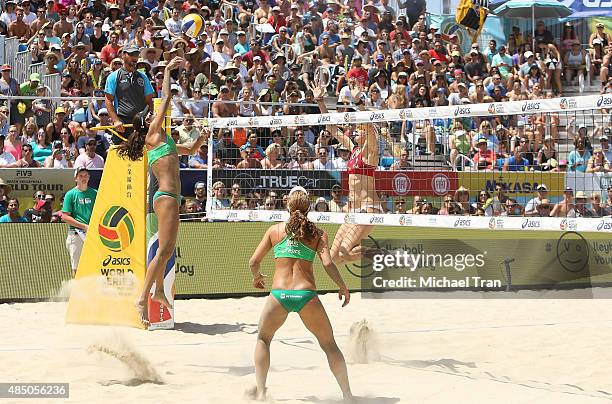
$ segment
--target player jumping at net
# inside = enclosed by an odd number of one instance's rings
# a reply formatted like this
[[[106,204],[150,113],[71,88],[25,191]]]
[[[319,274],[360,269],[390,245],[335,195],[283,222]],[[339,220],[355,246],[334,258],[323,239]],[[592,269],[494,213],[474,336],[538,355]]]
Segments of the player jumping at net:
[[[163,125],[166,115],[162,112],[167,110],[171,101],[170,85],[171,81],[171,72],[183,64],[183,58],[175,57],[168,64],[165,69],[161,100],[158,112],[149,119],[147,109],[135,117],[132,123],[134,130],[125,143],[118,146],[118,154],[133,161],[142,159],[146,146],[147,152],[148,164],[159,183],[159,190],[153,195],[153,208],[158,220],[158,238],[159,246],[147,269],[143,289],[136,306],[142,322],[145,326],[149,325],[147,309],[148,296],[154,282],[156,286],[152,299],[169,308],[172,307],[165,295],[164,286],[164,270],[175,249],[179,220],[180,195],[181,185],[179,171],[179,155],[193,155],[209,135],[208,130],[201,130],[200,136],[190,145],[176,145],[172,138],[167,134]]]
[[[367,213],[383,213],[382,205],[377,193],[375,181],[375,171],[379,163],[379,134],[375,125],[371,123],[357,124],[355,132],[351,135],[347,135],[332,127],[330,132],[343,146],[352,151],[351,156],[347,164],[347,168],[349,192],[348,212]],[[335,236],[331,249],[332,260],[337,264],[341,264],[359,260],[362,255],[361,241],[371,233],[375,226],[345,223],[340,226]],[[364,103],[365,94],[355,85],[351,92],[353,99],[358,100],[356,104],[360,110],[365,110]],[[323,97],[324,91],[320,88],[316,88],[314,91],[321,113],[328,113]]]
[[[256,390],[253,397],[263,401],[266,396],[266,379],[270,364],[270,344],[275,333],[285,321],[289,312],[297,312],[307,329],[314,334],[327,357],[329,365],[347,401],[353,398],[350,388],[345,360],[335,341],[331,324],[324,308],[317,295],[313,270],[313,262],[317,253],[328,275],[339,288],[339,300],[344,298],[343,307],[349,303],[350,297],[349,291],[331,258],[330,254],[327,234],[307,218],[311,203],[306,190],[301,187],[295,187],[290,191],[287,205],[290,215],[288,222],[276,224],[267,230],[251,258],[249,264],[253,277],[253,287],[260,289],[265,289],[264,275],[260,271],[260,264],[268,252],[273,248],[275,260],[275,269],[271,293],[266,302],[259,322],[255,356]]]

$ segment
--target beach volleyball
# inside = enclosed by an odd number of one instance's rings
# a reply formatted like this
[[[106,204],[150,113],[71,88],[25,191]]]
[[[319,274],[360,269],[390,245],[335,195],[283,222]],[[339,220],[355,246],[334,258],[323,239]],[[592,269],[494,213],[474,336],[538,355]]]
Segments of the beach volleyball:
[[[204,28],[204,24],[203,20],[201,16],[197,14],[189,14],[183,18],[182,23],[182,32],[191,38],[195,38],[199,36],[202,32]]]

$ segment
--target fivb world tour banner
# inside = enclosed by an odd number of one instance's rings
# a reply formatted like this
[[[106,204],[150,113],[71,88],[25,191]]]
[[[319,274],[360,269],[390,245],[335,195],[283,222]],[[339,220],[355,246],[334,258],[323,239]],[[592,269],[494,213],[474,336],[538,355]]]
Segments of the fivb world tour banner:
[[[135,162],[120,158],[114,149],[110,149],[108,154],[96,201],[70,297],[66,318],[67,323],[111,325],[123,325],[143,328],[135,307],[135,303],[141,291],[146,269],[145,253],[146,249],[145,218],[146,190],[146,158]]]

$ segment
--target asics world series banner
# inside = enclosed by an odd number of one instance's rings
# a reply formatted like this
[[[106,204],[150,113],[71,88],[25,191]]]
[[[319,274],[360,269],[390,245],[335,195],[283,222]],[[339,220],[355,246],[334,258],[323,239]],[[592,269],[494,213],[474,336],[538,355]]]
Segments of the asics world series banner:
[[[108,154],[97,197],[75,279],[71,292],[66,318],[67,323],[110,325],[122,325],[143,328],[135,307],[135,302],[141,292],[146,269],[146,226],[145,219],[147,166],[146,157],[136,162],[120,158],[115,149],[111,148]]]

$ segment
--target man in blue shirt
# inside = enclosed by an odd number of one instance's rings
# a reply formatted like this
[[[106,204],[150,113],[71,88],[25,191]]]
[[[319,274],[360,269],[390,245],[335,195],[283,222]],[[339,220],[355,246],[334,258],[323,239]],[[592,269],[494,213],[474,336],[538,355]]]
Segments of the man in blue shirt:
[[[8,202],[8,208],[7,206],[8,213],[0,218],[0,223],[23,223],[27,222],[27,219],[23,217],[19,214],[19,201],[15,198],[11,198]]]
[[[119,132],[123,132],[123,137],[127,138],[132,131],[127,131],[122,125],[131,123],[134,117],[148,106],[151,111],[153,111],[153,96],[155,92],[146,74],[136,70],[136,65],[140,52],[139,48],[134,45],[126,45],[122,52],[123,66],[109,75],[106,82],[105,93],[105,105],[114,126]],[[113,134],[113,143],[118,144],[124,140]]]
[[[526,171],[529,167],[529,161],[523,157],[523,150],[522,146],[515,147],[513,155],[506,159],[503,169],[503,171],[509,171],[513,172],[522,171]]]

